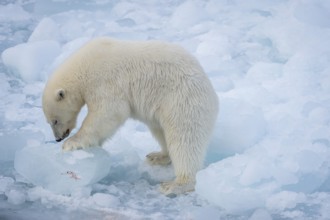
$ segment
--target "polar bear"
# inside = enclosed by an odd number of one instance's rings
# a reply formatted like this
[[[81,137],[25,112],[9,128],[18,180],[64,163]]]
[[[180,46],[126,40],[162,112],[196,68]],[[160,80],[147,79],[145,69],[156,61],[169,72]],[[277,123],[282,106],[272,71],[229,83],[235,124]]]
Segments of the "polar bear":
[[[132,41],[123,41],[105,37],[92,40],[76,52],[57,68],[49,79],[45,87],[42,100],[44,114],[53,131],[56,141],[61,141],[67,137],[75,126],[78,113],[86,103],[88,112],[78,132],[64,142],[62,147],[65,151],[96,146],[100,146],[129,118],[137,119],[146,124],[161,147],[161,151],[151,153],[146,156],[149,163],[153,165],[164,165],[173,164],[176,177],[174,181],[161,184],[161,191],[167,195],[172,194],[178,194],[194,190],[195,180],[195,175],[202,166],[208,143],[218,112],[218,98],[208,78],[196,59],[182,48],[173,44],[155,41],[136,42]]]

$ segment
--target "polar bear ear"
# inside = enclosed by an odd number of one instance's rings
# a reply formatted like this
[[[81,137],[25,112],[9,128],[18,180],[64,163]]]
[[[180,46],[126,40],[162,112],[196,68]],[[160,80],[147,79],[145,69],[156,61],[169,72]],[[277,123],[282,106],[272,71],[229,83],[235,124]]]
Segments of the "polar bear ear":
[[[64,99],[65,97],[65,93],[66,93],[64,89],[60,88],[62,89],[58,89],[56,92],[56,101],[60,101]]]

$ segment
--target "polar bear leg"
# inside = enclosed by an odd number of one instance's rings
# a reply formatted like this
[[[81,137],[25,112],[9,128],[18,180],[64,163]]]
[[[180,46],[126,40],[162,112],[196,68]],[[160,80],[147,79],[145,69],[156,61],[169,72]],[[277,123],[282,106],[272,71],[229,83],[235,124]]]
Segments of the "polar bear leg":
[[[191,129],[189,133],[189,129],[180,128],[180,129],[173,129],[171,133],[167,135],[168,145],[169,154],[173,165],[176,177],[174,181],[161,184],[160,191],[166,195],[176,194],[180,194],[192,191],[194,191],[196,173],[202,168],[203,162],[204,157],[206,149],[206,144],[201,131],[192,129]],[[186,131],[186,134],[178,134],[180,130]],[[195,126],[191,126],[188,128],[192,128]]]
[[[175,195],[184,193],[194,191],[195,181],[195,175],[202,165],[202,163],[200,160],[201,156],[196,154],[193,150],[187,150],[187,146],[182,146],[178,145],[170,150],[170,153],[176,177],[174,181],[162,183],[161,186],[160,191],[166,195],[176,194]],[[171,155],[172,149],[174,151]]]
[[[165,166],[170,164],[171,162],[171,160],[169,156],[168,151],[166,144],[166,142],[163,131],[160,127],[153,127],[149,126],[150,130],[153,135],[158,142],[161,147],[161,152],[153,152],[147,155],[146,158],[148,163],[152,165],[160,165]]]
[[[85,119],[81,127],[77,133],[65,141],[62,147],[63,151],[67,151],[86,148],[94,146],[100,146],[105,141],[106,137],[106,133],[114,133],[116,129],[120,126],[121,122],[114,120],[108,120],[102,119],[98,117],[105,114],[98,114],[95,112],[93,113],[89,113]],[[101,128],[103,127],[107,127],[107,132]]]
[[[110,110],[99,108],[97,111],[93,110],[89,111],[81,127],[77,133],[64,142],[62,148],[64,151],[68,151],[73,150],[95,146],[101,146],[104,141],[112,136],[115,132],[124,122],[128,118],[129,112],[129,108],[127,104],[120,102],[113,105],[118,107],[119,111],[114,110]]]

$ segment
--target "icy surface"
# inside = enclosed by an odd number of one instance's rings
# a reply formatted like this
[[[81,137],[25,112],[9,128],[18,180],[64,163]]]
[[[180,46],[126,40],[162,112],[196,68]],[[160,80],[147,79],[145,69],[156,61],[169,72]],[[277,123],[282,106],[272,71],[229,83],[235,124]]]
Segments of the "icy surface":
[[[27,179],[30,182],[37,186],[41,186],[54,192],[69,194],[82,187],[93,184],[99,181],[109,173],[110,165],[110,158],[107,151],[99,147],[92,148],[84,150],[79,150],[71,152],[62,152],[61,148],[56,144],[48,144],[39,146],[26,147],[16,152],[15,161],[14,166],[17,172]]]
[[[26,1],[4,0],[0,4],[0,219],[179,219],[330,219],[330,2],[322,0],[259,0],[230,1],[226,0],[116,1],[99,0],[87,1],[30,0]],[[158,190],[160,182],[174,179],[173,167],[151,167],[144,162],[145,154],[160,149],[145,125],[135,121],[128,121],[104,147],[96,150],[108,152],[96,158],[107,158],[110,171],[103,169],[93,172],[92,166],[102,163],[89,156],[91,152],[66,154],[59,153],[61,146],[52,143],[54,136],[44,118],[41,107],[41,96],[45,83],[51,72],[73,52],[90,39],[99,36],[109,36],[122,39],[139,40],[158,39],[180,44],[196,56],[209,76],[220,100],[220,112],[210,144],[204,168],[197,174],[196,192],[174,198],[163,197]],[[49,187],[37,173],[43,171],[43,176],[57,175],[55,182],[64,179],[72,182],[59,187],[61,192]],[[88,170],[79,171],[84,167],[74,166],[91,163]],[[91,176],[82,178],[83,174],[101,174],[98,179]],[[86,114],[86,108],[79,117],[79,125]],[[31,169],[32,164],[39,164],[35,169]],[[17,164],[24,165],[21,172]]]

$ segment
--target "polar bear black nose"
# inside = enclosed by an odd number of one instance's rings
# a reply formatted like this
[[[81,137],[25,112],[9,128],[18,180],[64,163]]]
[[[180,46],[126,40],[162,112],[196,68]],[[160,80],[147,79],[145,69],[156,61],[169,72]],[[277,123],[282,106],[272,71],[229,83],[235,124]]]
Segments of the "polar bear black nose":
[[[59,142],[63,140],[62,138],[58,138],[57,140],[56,138],[56,142]]]

